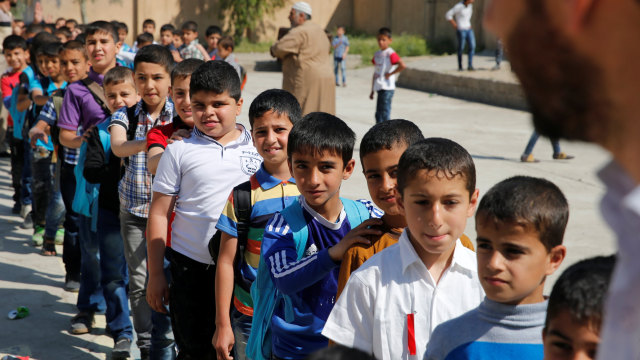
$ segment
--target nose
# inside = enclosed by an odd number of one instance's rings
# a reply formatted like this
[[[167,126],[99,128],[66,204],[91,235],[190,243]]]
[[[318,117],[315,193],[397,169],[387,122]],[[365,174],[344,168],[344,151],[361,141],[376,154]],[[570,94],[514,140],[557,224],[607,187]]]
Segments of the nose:
[[[393,178],[386,173],[383,175],[382,182],[382,187],[383,191],[387,192],[392,191],[395,187],[396,183]]]
[[[276,135],[274,131],[270,130],[267,133],[266,139],[265,139],[268,144],[274,144],[276,141]]]
[[[443,222],[442,213],[442,207],[440,203],[437,202],[432,205],[431,209],[431,213],[429,219],[429,224],[433,229],[437,229],[442,226]]]
[[[503,257],[501,253],[499,251],[493,250],[489,256],[489,260],[487,263],[487,268],[494,271],[499,270],[502,268],[503,262]]]
[[[318,185],[320,181],[320,171],[316,168],[315,167],[310,170],[309,179],[308,181],[309,185]]]

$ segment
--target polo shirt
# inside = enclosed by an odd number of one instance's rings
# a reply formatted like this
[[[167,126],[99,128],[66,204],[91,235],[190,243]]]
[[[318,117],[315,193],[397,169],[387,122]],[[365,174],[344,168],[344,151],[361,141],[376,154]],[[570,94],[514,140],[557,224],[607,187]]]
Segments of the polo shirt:
[[[172,225],[171,242],[171,249],[203,264],[213,263],[208,251],[208,242],[216,230],[216,225],[230,192],[234,186],[246,181],[257,171],[260,166],[262,159],[253,146],[251,135],[243,126],[238,124],[237,128],[243,133],[235,140],[224,146],[195,128],[191,137],[168,145],[159,163],[152,187],[152,191],[177,197],[175,207],[175,218]]]
[[[408,314],[413,314],[414,322],[416,356],[423,356],[431,334],[437,325],[453,318],[457,317],[478,306],[484,298],[484,292],[478,279],[475,253],[463,246],[460,240],[456,241],[453,257],[450,265],[443,273],[438,283],[433,278],[413,247],[405,230],[400,237],[398,243],[373,256],[352,274],[325,325],[322,334],[338,344],[356,348],[368,353],[380,360],[387,359],[404,359],[417,358],[409,353]]]
[[[472,27],[471,23],[471,19],[473,12],[473,5],[469,3],[466,7],[463,2],[458,3],[446,13],[445,18],[449,21],[455,18],[458,30],[470,30]]]
[[[96,125],[104,121],[109,116],[96,101],[88,88],[80,81],[76,81],[68,86],[63,102],[58,121],[58,127],[62,129],[74,131],[78,134],[82,133],[83,129],[88,129],[91,125]],[[104,76],[96,72],[91,68],[88,75],[89,78],[102,86]]]
[[[248,284],[252,284],[256,278],[260,257],[261,245],[265,228],[274,213],[281,211],[295,201],[299,193],[298,189],[293,178],[283,181],[273,176],[261,165],[258,171],[250,177],[251,193],[251,213],[249,219],[249,227],[247,243],[244,254],[234,271],[239,271],[242,278]],[[238,237],[237,228],[237,219],[235,215],[235,206],[232,192],[231,193],[217,223],[216,228],[234,237]],[[253,302],[250,294],[240,286],[235,284],[233,302],[237,310],[248,316],[253,316]]]
[[[147,135],[147,151],[154,147],[159,147],[164,150],[166,148],[168,140],[172,136],[174,132],[180,129],[185,129],[190,131],[193,129],[186,125],[179,116],[175,116],[170,124],[155,127],[150,130]]]

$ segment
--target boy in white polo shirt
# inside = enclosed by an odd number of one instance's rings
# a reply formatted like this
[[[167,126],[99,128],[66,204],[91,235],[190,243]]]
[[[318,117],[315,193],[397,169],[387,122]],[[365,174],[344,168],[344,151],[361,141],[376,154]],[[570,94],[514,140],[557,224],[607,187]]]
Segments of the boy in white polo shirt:
[[[171,316],[176,343],[180,352],[185,358],[204,359],[216,359],[216,354],[211,342],[215,327],[215,267],[208,251],[208,242],[216,230],[216,224],[230,192],[235,185],[246,181],[260,166],[262,159],[253,146],[250,133],[242,126],[236,123],[236,117],[240,114],[242,103],[239,78],[233,67],[222,61],[211,61],[202,65],[192,74],[190,85],[191,106],[195,127],[190,138],[175,142],[167,147],[160,161],[152,187],[153,193],[149,216],[148,250],[149,278],[147,289],[147,301],[154,310],[164,312],[170,300]],[[171,248],[166,248],[168,218],[175,204],[175,219],[172,224]],[[163,272],[163,259],[165,251],[169,260],[172,280],[169,288]]]
[[[379,360],[416,358],[424,354],[431,333],[438,324],[458,316],[476,307],[483,300],[484,292],[478,279],[475,253],[463,246],[459,239],[465,228],[467,218],[473,215],[478,199],[478,191],[475,187],[475,166],[469,153],[457,143],[443,138],[429,138],[413,144],[403,153],[398,165],[396,196],[399,208],[406,218],[407,226],[396,244],[373,256],[359,269],[353,273],[330,315],[322,332],[324,336],[339,344],[360,349],[375,356]]]

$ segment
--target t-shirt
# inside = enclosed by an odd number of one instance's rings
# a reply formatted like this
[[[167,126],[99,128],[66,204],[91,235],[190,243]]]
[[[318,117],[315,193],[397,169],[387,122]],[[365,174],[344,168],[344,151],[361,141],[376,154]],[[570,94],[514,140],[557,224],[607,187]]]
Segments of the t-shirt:
[[[172,249],[200,263],[211,264],[212,260],[208,250],[208,242],[214,233],[221,212],[233,187],[247,180],[260,166],[262,159],[253,146],[251,135],[243,126],[238,124],[237,128],[243,132],[237,139],[225,145],[220,144],[214,139],[205,135],[195,128],[191,137],[168,145],[159,163],[152,187],[153,191],[168,195],[176,196],[175,211],[176,215],[172,225],[171,244]]]
[[[4,105],[7,109],[10,108],[10,101],[13,89],[16,87],[19,82],[19,77],[22,71],[17,71],[12,73],[7,71],[2,77],[0,81],[0,90],[2,93],[3,101]],[[8,115],[7,123],[9,127],[13,127],[13,121],[12,116]]]
[[[374,91],[385,90],[395,90],[395,85],[396,76],[395,74],[385,79],[385,74],[393,71],[400,58],[396,52],[389,46],[386,50],[377,50],[371,62],[375,65],[374,72]]]
[[[180,129],[192,130],[192,128],[186,125],[179,116],[175,116],[170,124],[155,127],[150,130],[147,135],[147,150],[148,150],[154,147],[160,147],[163,149],[165,149],[167,145],[167,140],[172,136],[174,132]]]
[[[276,303],[271,323],[273,354],[277,357],[285,359],[301,359],[313,352],[327,346],[329,341],[321,334],[324,324],[335,303],[339,265],[330,258],[328,249],[340,242],[352,228],[343,208],[336,222],[330,222],[307,205],[304,197],[300,196],[299,199],[308,229],[308,239],[302,259],[298,259],[293,233],[283,216],[278,213],[270,220],[264,232],[262,254],[271,271],[270,276],[276,288],[281,292],[291,297],[295,314],[294,322],[286,322],[284,302]],[[360,200],[367,206],[371,217],[381,217],[383,213],[370,202]]]
[[[332,47],[335,47],[334,52],[334,57],[337,58],[342,58],[343,55],[347,47],[349,47],[349,41],[346,35],[344,35],[340,37],[339,36],[335,36],[332,41]]]
[[[76,81],[68,86],[63,102],[58,121],[58,127],[62,129],[74,131],[78,134],[82,133],[83,129],[88,129],[91,125],[96,125],[104,121],[109,116],[96,101],[89,89],[80,81]],[[102,86],[104,76],[97,73],[91,67],[88,77],[97,83]]]
[[[500,359],[535,360],[543,360],[543,352],[542,331],[544,326],[548,301],[539,303],[514,306],[500,303],[485,299],[478,307],[459,317],[446,322],[436,328],[429,343],[424,360],[452,360],[475,359],[479,360]]]
[[[468,30],[472,28],[471,22],[471,18],[473,13],[473,5],[469,4],[465,6],[463,2],[459,2],[452,8],[446,13],[445,17],[447,21],[454,19],[457,25],[457,30]]]
[[[274,177],[261,165],[259,170],[250,178],[251,190],[251,213],[247,243],[244,254],[234,271],[239,272],[244,284],[251,285],[256,279],[264,230],[267,223],[276,212],[281,211],[296,200],[299,193],[293,178],[286,181],[282,181]],[[226,233],[233,237],[237,237],[237,219],[235,213],[235,206],[232,192],[216,225],[217,229]],[[253,316],[253,302],[250,293],[240,286],[235,284],[233,302],[237,310],[248,316]]]

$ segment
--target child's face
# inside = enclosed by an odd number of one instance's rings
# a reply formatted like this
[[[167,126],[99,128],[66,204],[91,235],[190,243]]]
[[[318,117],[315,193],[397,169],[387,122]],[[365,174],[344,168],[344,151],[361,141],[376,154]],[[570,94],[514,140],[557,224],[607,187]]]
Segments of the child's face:
[[[214,49],[218,47],[218,42],[221,38],[221,35],[216,33],[212,33],[214,34],[208,35],[206,39],[209,49]]]
[[[226,48],[220,45],[219,44],[217,53],[220,58],[225,59],[232,53],[232,49],[230,48]]]
[[[362,159],[363,172],[367,182],[369,193],[374,203],[388,215],[395,216],[401,213],[396,200],[397,172],[398,163],[400,158],[408,146],[399,144],[394,146],[389,150],[385,149],[365,155]]]
[[[80,80],[86,77],[87,73],[89,70],[89,66],[86,58],[84,52],[77,50],[65,50],[60,54],[60,59],[61,69],[66,81],[70,83]]]
[[[26,26],[25,26],[24,22],[20,21],[15,21],[13,24],[12,28],[13,34],[19,36],[23,36],[25,33]]]
[[[341,36],[345,34],[345,29],[341,27],[337,28],[337,32],[336,30],[338,36]]]
[[[348,179],[351,175],[355,166],[355,161],[352,159],[345,165],[341,156],[328,151],[324,151],[320,154],[294,152],[289,160],[289,165],[291,173],[295,179],[298,188],[301,194],[305,199],[308,205],[321,214],[329,213],[340,203],[339,192],[342,181]]]
[[[4,54],[7,64],[11,67],[13,71],[17,71],[23,68],[26,64],[28,56],[28,52],[21,48],[16,48],[12,50],[4,50]]]
[[[392,39],[389,37],[385,35],[378,35],[377,38],[378,45],[381,50],[385,50],[389,47],[392,42]]]
[[[130,107],[136,104],[139,100],[135,87],[130,81],[124,81],[119,83],[106,85],[104,86],[105,96],[107,100],[107,106],[112,113],[125,106]]]
[[[186,77],[176,77],[171,88],[170,93],[177,113],[184,123],[190,127],[194,127],[194,123],[189,92],[190,86],[190,76]]]
[[[600,340],[599,333],[592,328],[588,323],[579,322],[572,318],[568,311],[561,311],[556,317],[549,320],[548,327],[543,330],[544,360],[572,360],[579,359],[584,360],[595,359],[597,350]]]
[[[44,69],[45,67],[47,73],[51,78],[55,79],[61,76],[61,69],[60,58],[56,56],[44,56]]]
[[[464,177],[457,175],[450,179],[445,176],[425,169],[416,172],[415,176],[406,185],[402,193],[397,196],[398,206],[405,217],[409,231],[409,237],[417,253],[423,261],[433,262],[444,256],[450,256],[456,241],[463,233],[467,219],[473,215],[478,201],[478,191],[476,190],[470,195],[466,187],[466,181]]]
[[[183,45],[182,37],[178,35],[173,35],[173,42],[175,47],[178,48]]]
[[[135,86],[142,99],[147,105],[152,107],[160,105],[165,99],[169,91],[170,83],[170,76],[164,66],[153,63],[141,62],[136,65],[135,72]]]
[[[194,126],[204,134],[220,141],[225,141],[225,135],[231,134],[236,126],[236,117],[240,114],[243,102],[242,98],[237,101],[229,95],[227,91],[221,94],[208,91],[198,91],[191,95],[191,105],[194,122]]]
[[[76,29],[76,23],[74,22],[66,22],[66,23],[65,27],[66,26],[68,27],[70,31],[72,31]]]
[[[46,56],[44,55],[38,55],[36,58],[36,64],[38,68],[38,69],[42,75],[47,76],[49,75],[45,66]]]
[[[127,36],[127,31],[124,29],[118,29],[118,35],[119,41],[122,45],[124,43]]]
[[[86,42],[86,50],[90,61],[95,70],[100,73],[114,66],[115,64],[115,58],[121,44],[115,42],[111,34],[104,32],[96,32],[93,34],[87,35]]]
[[[66,20],[64,19],[58,19],[55,24],[56,29],[57,29],[66,25]]]
[[[151,24],[144,24],[143,27],[143,32],[146,32],[150,34],[155,35],[155,25]]]
[[[173,41],[173,35],[172,31],[168,30],[161,32],[161,44],[164,46],[166,46],[172,43]]]
[[[262,157],[264,162],[276,166],[284,164],[287,160],[287,150],[288,136],[293,126],[288,116],[284,113],[280,114],[270,110],[254,120],[252,132],[254,146]]]
[[[64,34],[60,33],[59,33],[55,35],[61,43],[65,43],[69,40],[68,39]]]
[[[198,33],[194,31],[183,29],[182,32],[182,39],[184,43],[185,44],[189,45],[192,41],[198,37]]]
[[[482,286],[488,298],[496,302],[513,305],[538,303],[544,301],[543,293],[545,278],[553,273],[560,265],[564,257],[566,250],[563,245],[555,246],[549,253],[541,241],[538,232],[518,224],[497,222],[490,218],[485,220],[482,216],[476,218],[478,275]]]

